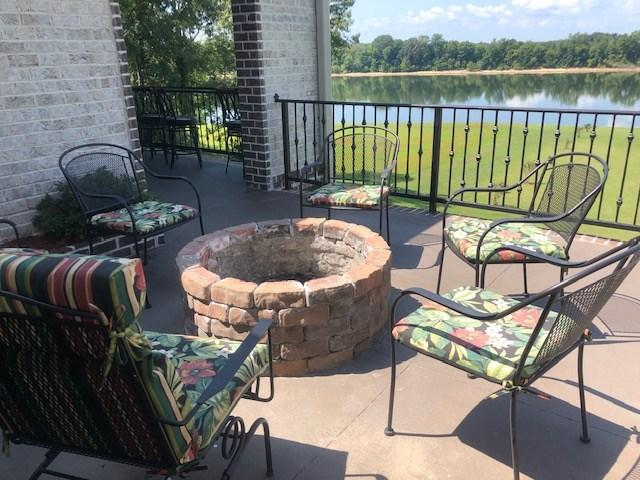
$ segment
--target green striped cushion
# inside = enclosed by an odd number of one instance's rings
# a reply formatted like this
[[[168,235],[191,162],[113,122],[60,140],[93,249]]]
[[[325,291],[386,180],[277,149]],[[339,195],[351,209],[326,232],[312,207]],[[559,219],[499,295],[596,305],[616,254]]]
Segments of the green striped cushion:
[[[104,326],[113,326],[112,320],[118,318],[117,329],[124,329],[133,323],[138,317],[143,307],[146,291],[145,280],[140,259],[123,259],[100,256],[92,256],[69,254],[43,254],[36,252],[14,252],[0,251],[0,289],[58,306],[86,312],[96,311],[91,306],[98,307]],[[4,297],[0,297],[0,312],[26,314],[40,316],[39,308],[17,301],[9,301]]]

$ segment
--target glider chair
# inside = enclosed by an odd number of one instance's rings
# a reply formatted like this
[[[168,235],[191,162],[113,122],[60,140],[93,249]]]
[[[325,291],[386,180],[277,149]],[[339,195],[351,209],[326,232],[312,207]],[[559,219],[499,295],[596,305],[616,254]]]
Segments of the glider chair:
[[[200,463],[213,445],[228,462],[221,478],[229,479],[249,440],[259,427],[263,428],[268,476],[272,473],[269,427],[265,419],[259,418],[247,429],[242,419],[231,414],[241,398],[268,402],[273,396],[270,320],[259,321],[243,342],[143,331],[137,322],[144,305],[145,281],[140,260],[76,255],[0,252],[0,423],[7,451],[11,443],[33,445],[48,449],[43,461],[30,478],[36,480],[42,475],[79,480],[77,476],[52,470],[51,465],[59,454],[71,453],[139,466],[167,478],[207,468]],[[258,380],[261,375],[269,375],[270,392],[260,392]]]
[[[66,151],[60,156],[59,166],[69,184],[81,210],[86,219],[86,233],[91,253],[93,253],[92,238],[97,234],[119,234],[133,237],[135,246],[136,256],[140,257],[140,240],[144,246],[144,263],[147,259],[147,238],[162,233],[196,219],[199,221],[201,234],[204,234],[200,196],[195,186],[185,177],[161,175],[154,172],[132,151],[118,145],[96,143],[77,146]],[[170,203],[151,200],[142,187],[141,172],[146,176],[168,181],[186,183],[194,195],[195,206]]]
[[[523,255],[568,269],[581,268],[578,273],[539,293],[533,294],[521,301],[478,287],[459,287],[442,296],[419,288],[403,290],[394,301],[390,320],[391,340],[391,380],[388,419],[385,435],[391,436],[395,433],[392,426],[396,377],[396,345],[399,344],[501,386],[491,398],[505,394],[510,395],[510,437],[514,478],[519,479],[519,468],[516,435],[516,410],[518,394],[526,392],[537,393],[530,385],[574,350],[578,348],[578,380],[582,427],[581,441],[589,442],[584,389],[583,366],[584,345],[591,340],[590,326],[594,318],[623,281],[640,260],[640,236],[588,261],[572,262],[549,256],[520,247],[502,247],[491,253],[482,265],[484,269],[493,255],[499,255],[511,248]],[[397,308],[401,299],[411,295],[421,298],[421,306],[400,320],[395,320]],[[570,293],[566,293],[567,287],[577,287]]]
[[[444,208],[442,224],[442,247],[436,262],[439,266],[436,292],[440,291],[446,247],[475,270],[475,285],[478,286],[481,266],[490,252],[501,246],[517,246],[558,259],[568,260],[570,247],[577,231],[604,185],[608,174],[608,165],[599,157],[589,153],[572,152],[555,155],[535,168],[516,184],[504,187],[478,188],[466,188],[456,191],[448,200]],[[449,208],[456,198],[466,193],[476,194],[482,192],[498,194],[516,190],[521,192],[528,183],[534,189],[527,215],[519,218],[505,218],[492,221],[474,218],[460,218],[448,223],[447,213]],[[526,263],[541,263],[540,258],[525,255],[509,249],[502,249],[499,255],[491,257],[490,263],[497,264],[522,263],[523,267],[524,295],[528,295]],[[566,272],[565,267],[560,267],[560,280]]]
[[[326,208],[330,219],[332,209],[353,210],[368,210],[379,211],[379,231],[382,236],[383,218],[385,212],[387,243],[391,242],[388,211],[390,190],[389,185],[389,178],[396,165],[399,145],[397,136],[389,130],[375,126],[354,126],[336,130],[327,136],[320,159],[301,168],[299,172],[299,196],[300,216],[304,218],[303,207]],[[310,183],[320,187],[310,191],[304,191],[304,183]]]

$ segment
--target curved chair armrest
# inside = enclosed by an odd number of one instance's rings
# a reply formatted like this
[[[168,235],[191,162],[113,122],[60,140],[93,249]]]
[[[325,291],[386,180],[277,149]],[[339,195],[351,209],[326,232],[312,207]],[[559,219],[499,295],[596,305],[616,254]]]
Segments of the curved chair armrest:
[[[445,297],[422,288],[417,287],[403,290],[400,293],[394,300],[391,311],[391,317],[392,325],[394,324],[393,319],[395,314],[396,306],[403,297],[409,295],[415,295],[429,300],[468,317],[480,320],[493,320],[503,317],[502,312],[492,313],[483,313],[460,304]]]
[[[179,181],[183,182],[189,185],[193,191],[196,197],[198,212],[202,214],[201,200],[199,192],[194,184],[187,178],[183,176],[170,175],[160,174],[155,172],[149,167],[139,158],[136,156],[136,160],[143,168],[146,174],[148,174],[155,178],[162,180]]]
[[[20,248],[20,238],[18,230],[16,224],[12,221],[8,219],[0,219],[0,224],[5,224],[9,225],[12,229],[13,230],[16,241],[16,247]]]
[[[509,186],[501,187],[475,187],[463,188],[456,191],[448,198],[443,211],[443,218],[442,222],[443,234],[444,236],[444,230],[446,226],[446,217],[448,209],[452,201],[457,197],[465,193],[484,192],[506,192],[515,189],[519,187],[542,168],[546,166],[546,164],[541,164],[536,167],[518,182]]]
[[[173,426],[183,426],[188,424],[202,406],[215,395],[224,389],[227,384],[231,381],[245,361],[259,342],[266,334],[273,321],[265,318],[256,325],[234,353],[230,355],[229,359],[197,400],[194,406],[186,416],[180,421],[176,421],[164,418],[156,418],[161,423]]]
[[[300,177],[305,178],[307,174],[317,167],[321,167],[325,164],[322,160],[318,160],[316,161],[303,166],[299,169],[299,173]]]

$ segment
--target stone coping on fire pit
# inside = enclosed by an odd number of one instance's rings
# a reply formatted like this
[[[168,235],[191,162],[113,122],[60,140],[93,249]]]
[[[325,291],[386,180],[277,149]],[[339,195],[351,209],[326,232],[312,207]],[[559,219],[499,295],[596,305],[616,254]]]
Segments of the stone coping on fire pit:
[[[239,225],[196,238],[181,250],[176,259],[186,297],[189,329],[201,336],[213,336],[241,340],[256,322],[266,317],[273,320],[272,334],[275,373],[279,375],[296,375],[323,370],[347,361],[368,347],[371,340],[387,320],[390,280],[391,250],[382,237],[363,226],[340,221],[319,218],[277,220]]]

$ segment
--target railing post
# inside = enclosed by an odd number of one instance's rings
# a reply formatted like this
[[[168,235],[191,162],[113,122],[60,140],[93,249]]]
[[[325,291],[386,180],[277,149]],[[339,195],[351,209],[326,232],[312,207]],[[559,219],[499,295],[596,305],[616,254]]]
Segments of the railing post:
[[[432,146],[431,171],[429,199],[429,213],[433,214],[437,213],[438,181],[439,176],[440,154],[440,150],[442,131],[442,108],[437,106],[434,109],[434,122]]]
[[[288,103],[279,99],[276,94],[275,100],[281,103],[282,121],[283,154],[284,164],[285,185],[285,189],[290,189],[290,156],[289,133],[289,124]]]

